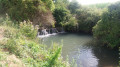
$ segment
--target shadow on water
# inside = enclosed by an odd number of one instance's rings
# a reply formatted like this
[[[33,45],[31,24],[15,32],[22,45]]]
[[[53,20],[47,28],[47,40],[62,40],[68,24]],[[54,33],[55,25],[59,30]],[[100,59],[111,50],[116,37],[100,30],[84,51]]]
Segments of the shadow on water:
[[[102,47],[94,45],[94,41],[92,36],[91,35],[81,34],[66,33],[64,34],[60,34],[53,36],[52,36],[45,38],[44,39],[43,43],[47,45],[49,48],[52,43],[53,42],[57,42],[55,43],[61,44],[61,40],[63,40],[63,44],[62,53],[63,59],[65,60],[68,54],[69,62],[72,62],[73,59],[75,59],[78,66],[78,67],[82,66],[80,67],[116,67],[118,64],[118,50],[114,50],[104,47]]]
[[[95,55],[99,60],[99,65],[97,66],[102,67],[108,66],[111,67],[109,66],[113,67],[117,67],[118,66],[119,56],[119,51],[117,50],[112,49],[105,47],[94,47],[93,50],[93,52]]]

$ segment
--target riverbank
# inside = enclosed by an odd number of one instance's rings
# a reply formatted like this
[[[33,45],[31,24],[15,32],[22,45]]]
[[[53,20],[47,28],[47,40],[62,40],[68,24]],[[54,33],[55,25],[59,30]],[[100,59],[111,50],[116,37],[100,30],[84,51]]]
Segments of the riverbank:
[[[54,46],[48,49],[45,49],[45,45],[40,44],[39,42],[40,42],[38,38],[35,36],[38,34],[34,32],[37,32],[35,28],[34,29],[32,25],[29,20],[20,24],[21,25],[13,24],[12,21],[8,18],[6,18],[2,23],[1,21],[0,28],[0,38],[1,36],[0,43],[0,66],[4,67],[5,66],[10,67],[14,67],[12,66],[19,67],[15,65],[19,65],[21,67],[44,67],[42,66],[47,67],[54,67],[58,66],[69,67],[70,65],[67,61],[63,61],[61,55],[61,51],[62,47],[58,46],[56,45],[58,44],[54,44]],[[7,59],[10,58],[12,59]]]

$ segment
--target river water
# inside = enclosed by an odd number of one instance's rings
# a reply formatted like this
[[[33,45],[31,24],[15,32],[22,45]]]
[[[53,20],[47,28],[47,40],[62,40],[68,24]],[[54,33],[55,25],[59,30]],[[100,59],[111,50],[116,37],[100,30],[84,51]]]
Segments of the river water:
[[[62,54],[64,61],[67,57],[68,55],[69,61],[71,64],[73,60],[74,59],[78,67],[117,67],[119,59],[118,52],[117,50],[112,50],[108,48],[98,46],[94,46],[93,42],[94,40],[93,41],[93,36],[91,35],[81,34],[65,33],[63,34],[59,34],[52,36],[48,36],[50,37],[43,38],[43,43],[47,45],[49,47],[52,43],[53,42],[60,44],[63,44],[62,53]]]

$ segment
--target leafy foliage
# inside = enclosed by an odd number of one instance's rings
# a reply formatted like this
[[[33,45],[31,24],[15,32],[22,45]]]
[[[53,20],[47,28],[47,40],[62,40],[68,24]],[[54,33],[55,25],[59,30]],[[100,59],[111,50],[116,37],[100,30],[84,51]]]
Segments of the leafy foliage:
[[[120,10],[120,2],[113,4],[108,7],[108,11],[104,13],[103,14],[101,19],[93,29],[94,36],[98,39],[104,44],[108,44],[108,46],[113,47],[111,48],[118,46],[119,46],[120,42],[120,33],[119,35],[120,31],[120,20],[119,22],[120,16],[119,18]]]
[[[78,8],[79,9],[81,6],[80,5],[76,0],[72,0],[72,3],[71,1],[68,7],[71,12],[71,13],[75,14]]]
[[[77,21],[75,17],[73,18],[71,17],[68,22],[66,22],[64,26],[66,31],[72,32],[76,32],[77,30],[77,25],[78,25]]]
[[[45,3],[48,8],[52,11],[55,9],[55,6],[52,0],[40,0],[43,1]]]
[[[62,26],[61,23],[64,23],[68,21],[69,15],[70,13],[67,9],[63,8],[56,8],[53,14],[56,20],[56,26]]]
[[[95,26],[95,25],[98,21],[100,18],[100,17],[99,13],[93,12],[89,12],[92,10],[86,9],[87,10],[82,9],[80,10],[78,10],[76,14],[76,16],[78,20],[78,28],[79,26],[78,30],[84,32],[88,33],[92,33],[92,27]]]
[[[57,27],[60,26],[64,27],[66,31],[73,32],[81,32],[92,33],[92,27],[95,26],[98,21],[99,19],[100,21],[101,12],[97,12],[101,9],[95,9],[95,10],[91,8],[85,7],[80,5],[77,1],[73,0],[69,3],[68,4],[67,0],[55,0],[55,6],[56,6],[55,10],[53,14],[55,18],[56,22],[56,25]],[[67,2],[67,5],[65,5],[65,2]]]
[[[49,63],[47,67],[52,67],[56,65],[57,64],[56,61],[56,59],[57,61],[61,51],[61,48],[58,48],[54,55],[51,57]]]
[[[39,0],[34,0],[36,1],[32,0],[11,0],[13,1],[9,0],[0,0],[0,13],[8,13],[8,15],[9,15],[11,19],[18,21],[30,20],[34,20],[32,19],[37,15],[42,12],[46,12],[50,10],[53,11],[55,7],[53,1],[51,0],[41,0],[43,1]]]
[[[6,0],[2,1],[4,0],[0,0],[0,4],[1,8],[0,7],[2,13],[3,12],[8,13],[11,18],[15,20],[20,21],[32,18],[34,13],[35,13],[37,9],[34,5],[33,3],[32,5],[32,2],[28,0],[29,1],[25,1],[21,0],[17,1],[11,0],[13,1]]]
[[[13,25],[13,27],[10,25],[5,25],[5,23],[3,27],[2,27],[5,31],[4,30],[4,35],[6,35],[5,37],[7,38],[2,41],[0,41],[0,49],[2,46],[2,50],[6,49],[9,53],[9,54],[13,54],[15,55],[22,60],[22,61],[25,65],[27,67],[47,67],[49,66],[54,67],[58,66],[63,67],[69,67],[68,63],[67,65],[66,63],[68,62],[63,63],[63,61],[61,57],[61,51],[62,47],[60,47],[56,44],[54,44],[53,48],[51,48],[48,50],[45,49],[45,45],[43,45],[39,43],[39,39],[36,38],[36,29],[34,29],[32,23],[31,25],[30,21],[26,21],[28,22],[22,22],[19,27],[18,29],[18,27],[14,27]],[[0,53],[0,62],[2,57],[3,59],[3,57]],[[8,19],[7,23],[9,22],[13,22],[9,20]],[[1,54],[1,49],[0,52]]]

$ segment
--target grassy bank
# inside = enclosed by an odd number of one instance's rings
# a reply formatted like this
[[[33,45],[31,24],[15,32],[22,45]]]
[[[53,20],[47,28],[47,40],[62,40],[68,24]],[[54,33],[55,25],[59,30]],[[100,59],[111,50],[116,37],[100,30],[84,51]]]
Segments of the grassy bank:
[[[17,65],[16,67],[46,67],[70,67],[70,65],[67,61],[63,61],[61,55],[61,51],[62,47],[61,46],[57,46],[57,44],[53,44],[53,46],[48,49],[45,49],[45,45],[40,44],[39,42],[40,42],[38,38],[36,37],[37,33],[37,29],[34,27],[33,26],[31,22],[30,21],[26,21],[22,22],[18,25],[19,24],[13,24],[13,22],[7,17],[6,19],[2,19],[2,21],[0,23],[0,33],[1,31],[0,36],[1,36],[0,43],[0,66],[3,67],[14,67],[12,66]],[[7,59],[9,58],[13,57],[12,58],[14,59]]]

